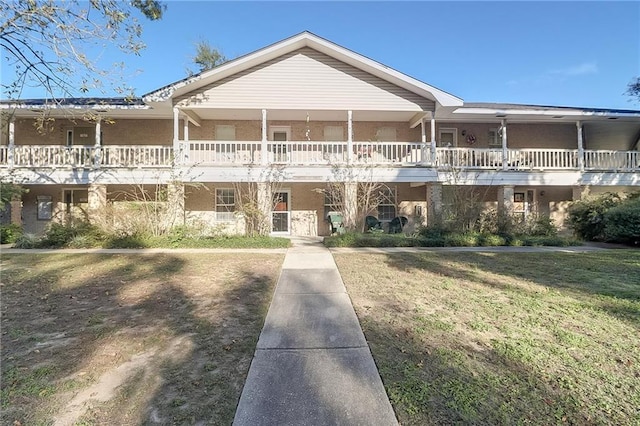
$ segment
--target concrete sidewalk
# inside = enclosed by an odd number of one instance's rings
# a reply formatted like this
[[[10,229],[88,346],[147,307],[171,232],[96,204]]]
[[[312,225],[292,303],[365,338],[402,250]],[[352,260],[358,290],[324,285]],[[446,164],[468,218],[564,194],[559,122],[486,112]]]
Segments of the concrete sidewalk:
[[[396,419],[342,280],[330,252],[319,242],[307,240],[293,240],[294,246],[288,250],[283,267],[236,412],[234,425],[397,425]]]

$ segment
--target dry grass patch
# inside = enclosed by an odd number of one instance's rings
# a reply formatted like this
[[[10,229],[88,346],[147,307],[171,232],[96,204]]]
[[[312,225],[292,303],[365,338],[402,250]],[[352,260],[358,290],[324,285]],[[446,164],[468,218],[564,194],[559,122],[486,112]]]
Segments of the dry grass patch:
[[[200,254],[155,254],[141,255],[97,254],[22,254],[2,256],[2,424],[47,424],[55,421],[61,424],[195,424],[230,424],[232,420],[284,255]]]
[[[384,255],[358,254],[336,254],[336,259],[400,423],[406,425],[451,424],[640,424],[640,252],[629,250],[585,253],[470,253],[458,252]]]

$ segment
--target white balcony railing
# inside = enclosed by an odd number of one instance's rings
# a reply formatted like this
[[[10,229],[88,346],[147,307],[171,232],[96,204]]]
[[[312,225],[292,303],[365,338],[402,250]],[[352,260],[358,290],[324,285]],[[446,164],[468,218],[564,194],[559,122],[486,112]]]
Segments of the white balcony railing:
[[[175,158],[173,147],[165,145],[105,145],[101,147],[86,146],[30,145],[0,146],[0,167],[55,168],[63,167],[80,168],[123,168],[168,167],[175,163],[203,166],[214,165],[240,166],[258,164],[317,165],[346,164],[367,164],[393,166],[416,166],[478,170],[575,170],[598,171],[640,171],[640,151],[619,151],[585,150],[582,159],[578,150],[562,149],[508,149],[505,154],[501,148],[438,148],[432,153],[430,144],[411,142],[322,142],[306,141],[268,142],[264,144],[260,141],[199,141],[181,142],[179,155]]]
[[[13,152],[13,164],[30,167],[92,167],[94,160],[93,151],[93,147],[83,146],[68,146],[48,145],[46,146],[31,145],[27,146],[15,146]]]
[[[636,171],[640,170],[640,151],[620,151],[588,150],[585,151],[584,166],[585,170],[612,171]]]
[[[151,145],[139,145],[135,146],[115,145],[105,145],[99,148],[94,148],[94,153],[99,157],[99,165],[102,167],[122,167],[126,168],[145,167],[156,167],[171,166],[173,158],[173,150],[171,146]]]

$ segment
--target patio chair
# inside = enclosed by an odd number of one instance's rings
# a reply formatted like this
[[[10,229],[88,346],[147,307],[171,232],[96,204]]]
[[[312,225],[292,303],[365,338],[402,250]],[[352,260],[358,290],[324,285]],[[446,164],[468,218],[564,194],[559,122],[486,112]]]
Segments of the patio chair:
[[[344,221],[342,214],[337,212],[331,212],[327,214],[327,219],[330,225],[332,235],[337,234],[345,234]]]
[[[365,222],[364,231],[367,232],[371,230],[382,230],[382,223],[377,219],[379,218],[370,215],[365,217]]]
[[[404,226],[408,223],[408,219],[407,218],[403,216],[393,218],[389,224],[389,234],[392,234],[401,233]]]

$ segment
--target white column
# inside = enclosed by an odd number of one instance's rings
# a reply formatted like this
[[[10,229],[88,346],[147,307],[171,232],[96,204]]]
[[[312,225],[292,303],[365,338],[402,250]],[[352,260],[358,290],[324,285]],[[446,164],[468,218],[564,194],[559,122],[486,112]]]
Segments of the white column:
[[[577,134],[578,156],[578,166],[580,171],[584,171],[585,165],[585,160],[584,155],[585,157],[583,142],[583,129],[581,120],[576,122],[577,128]]]
[[[507,133],[506,120],[502,120],[501,122],[502,142],[502,169],[506,171],[508,164],[508,158],[507,137]]]
[[[178,165],[181,161],[180,147],[179,136],[179,111],[177,107],[173,107],[173,147],[174,163]]]
[[[350,230],[355,230],[357,226],[358,218],[358,182],[345,182],[344,185],[344,213],[343,211],[344,219],[344,223],[345,229]]]
[[[264,166],[268,163],[267,148],[267,110],[262,108],[262,123],[261,158],[261,162]]]
[[[427,141],[426,136],[426,129],[425,118],[421,118],[421,140],[422,144],[421,151],[421,163],[423,164],[427,163],[427,157],[426,153],[427,153],[426,145]]]
[[[435,118],[432,114],[431,123],[431,130],[430,128],[431,134],[431,159],[432,165],[435,165],[436,161],[436,125]]]
[[[183,120],[183,140],[184,142],[183,147],[183,151],[181,160],[186,163],[189,157],[189,152],[190,148],[189,143],[189,122],[188,117],[185,116]]]
[[[352,110],[348,110],[348,124],[347,122],[348,127],[347,138],[347,162],[350,163],[352,162],[354,152],[353,151],[353,115]]]
[[[498,187],[498,209],[501,214],[512,215],[514,208],[514,186],[510,185],[506,185]]]
[[[443,195],[443,188],[442,183],[428,183],[426,187],[427,215],[427,224],[430,226],[437,224],[442,221]]]
[[[98,116],[95,126],[94,154],[93,163],[95,168],[99,168],[101,161],[101,118]]]
[[[9,122],[9,126],[8,155],[8,164],[11,169],[14,165],[15,140],[15,122],[12,118]]]

